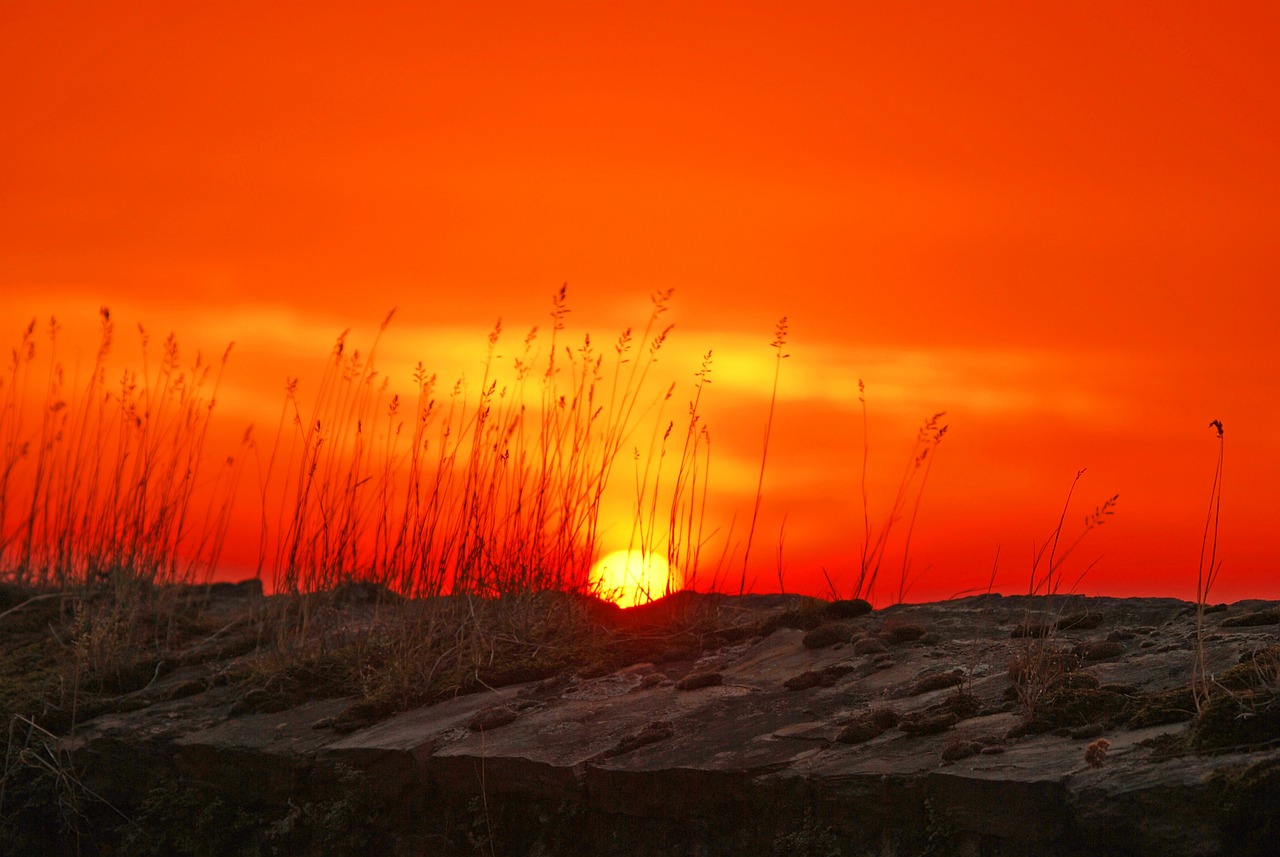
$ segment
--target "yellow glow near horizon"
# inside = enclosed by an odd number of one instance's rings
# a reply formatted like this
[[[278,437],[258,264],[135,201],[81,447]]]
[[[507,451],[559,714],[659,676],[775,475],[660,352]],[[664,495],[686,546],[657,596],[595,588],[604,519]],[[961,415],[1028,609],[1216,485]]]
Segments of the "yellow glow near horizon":
[[[667,561],[662,557],[652,553],[621,550],[606,554],[593,566],[592,581],[598,588],[601,597],[611,600],[625,608],[645,603],[664,595],[667,589],[670,571]]]

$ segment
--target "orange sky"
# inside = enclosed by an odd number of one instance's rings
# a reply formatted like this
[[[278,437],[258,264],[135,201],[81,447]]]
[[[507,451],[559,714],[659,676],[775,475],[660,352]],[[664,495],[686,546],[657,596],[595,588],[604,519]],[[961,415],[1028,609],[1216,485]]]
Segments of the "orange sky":
[[[287,373],[315,383],[334,335],[349,325],[366,342],[390,307],[400,308],[384,349],[384,368],[403,380],[417,359],[450,373],[476,370],[492,320],[503,316],[514,354],[526,326],[545,323],[552,291],[569,282],[573,329],[610,341],[624,325],[643,323],[652,290],[674,287],[673,340],[661,366],[687,389],[706,349],[716,354],[706,413],[715,439],[716,515],[750,517],[770,387],[773,325],[784,313],[791,321],[756,545],[761,588],[773,585],[782,516],[788,589],[822,591],[820,566],[844,581],[860,545],[858,378],[866,379],[871,421],[871,513],[882,515],[922,418],[945,409],[950,428],[929,481],[911,549],[917,601],[985,585],[998,546],[1000,590],[1025,590],[1032,546],[1053,528],[1075,471],[1086,468],[1068,524],[1119,492],[1117,515],[1080,549],[1085,593],[1191,595],[1217,448],[1208,420],[1227,426],[1220,598],[1280,597],[1276,424],[1280,179],[1280,11],[1274,3],[370,3],[189,3],[11,3],[0,15],[0,342],[15,342],[31,316],[57,313],[91,356],[97,306],[215,353],[237,341],[217,422],[229,449],[249,422],[273,426]],[[256,551],[256,531],[233,533],[229,576]]]

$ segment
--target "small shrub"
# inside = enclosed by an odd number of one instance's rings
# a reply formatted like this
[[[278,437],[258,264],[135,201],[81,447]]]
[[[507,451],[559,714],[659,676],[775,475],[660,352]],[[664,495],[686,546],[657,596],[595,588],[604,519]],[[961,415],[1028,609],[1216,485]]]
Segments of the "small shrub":
[[[1225,619],[1220,623],[1220,628],[1255,627],[1280,624],[1280,609],[1271,608]]]
[[[899,722],[899,729],[909,734],[921,736],[939,734],[954,726],[960,719],[954,711],[943,711],[936,713],[925,713],[905,718]]]
[[[1280,687],[1280,645],[1262,651],[1246,653],[1241,661],[1215,677],[1215,682],[1221,687],[1230,691],[1257,690],[1267,690]]]
[[[941,710],[954,712],[961,721],[975,716],[983,709],[981,702],[975,695],[961,691],[957,691],[937,706]]]
[[[984,749],[985,745],[980,742],[972,740],[955,740],[948,743],[944,748],[941,754],[942,760],[947,762],[956,761],[978,754]]]
[[[1129,716],[1125,724],[1129,730],[1181,722],[1189,720],[1195,715],[1195,699],[1191,687],[1184,687],[1167,691],[1145,695],[1129,702],[1124,712]]]
[[[1100,614],[1078,613],[1061,617],[1055,624],[1056,629],[1060,631],[1097,629],[1102,623],[1102,618]]]
[[[1094,688],[1079,688],[1055,691],[1048,694],[1037,708],[1036,717],[1044,720],[1054,727],[1078,727],[1100,722],[1107,722],[1121,715],[1129,701],[1121,695]]]
[[[806,671],[791,677],[783,683],[786,688],[793,691],[808,689],[814,687],[830,687],[835,685],[839,679],[853,671],[853,667],[848,664],[836,664],[820,670]]]
[[[900,721],[900,717],[896,710],[885,706],[881,706],[870,709],[872,710],[867,714],[871,721],[885,729],[892,728],[898,725]]]
[[[889,729],[898,725],[900,721],[899,715],[893,709],[885,707],[877,707],[859,714],[843,727],[836,737],[836,741],[847,744],[853,744],[862,743],[879,736]]]
[[[1280,690],[1280,645],[1274,645],[1265,649],[1248,651],[1240,656],[1240,662],[1218,677],[1218,683],[1229,689]]]
[[[859,598],[852,599],[839,599],[829,602],[825,607],[824,611],[827,616],[833,619],[841,619],[856,618],[873,612],[873,608],[869,601]]]
[[[1085,762],[1092,768],[1099,768],[1103,766],[1108,750],[1111,745],[1110,741],[1104,738],[1099,738],[1088,745],[1085,750],[1084,755]]]
[[[805,648],[814,649],[826,648],[841,643],[848,642],[852,637],[852,629],[846,625],[832,622],[827,622],[807,632],[802,639],[802,644]]]
[[[867,637],[855,641],[851,649],[855,655],[860,655],[877,654],[887,652],[887,648],[881,640],[873,637]]]
[[[1198,751],[1212,751],[1261,746],[1280,740],[1280,694],[1262,691],[1247,691],[1239,693],[1225,693],[1216,695],[1205,705],[1192,723],[1191,732],[1191,746]]]
[[[1035,641],[1009,660],[1008,673],[1013,685],[1013,692],[1023,709],[1023,713],[1031,720],[1035,717],[1037,707],[1046,695],[1068,674],[1078,669],[1081,660],[1075,654],[1054,649],[1041,641]]]
[[[904,643],[918,640],[926,634],[924,628],[917,624],[908,622],[898,621],[887,623],[882,633],[882,637],[891,643]]]
[[[1043,734],[1053,730],[1053,725],[1045,720],[1033,716],[1014,726],[1005,735],[1010,740],[1015,740],[1027,736]]]
[[[860,717],[843,727],[836,737],[835,741],[846,744],[856,744],[865,742],[881,735],[886,729],[880,726],[867,717]]]

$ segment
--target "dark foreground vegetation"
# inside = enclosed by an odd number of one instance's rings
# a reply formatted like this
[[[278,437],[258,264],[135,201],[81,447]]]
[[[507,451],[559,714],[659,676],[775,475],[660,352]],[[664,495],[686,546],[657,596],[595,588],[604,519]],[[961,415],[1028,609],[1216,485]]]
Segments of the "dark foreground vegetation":
[[[465,595],[408,600],[378,585],[354,583],[310,595],[264,596],[259,580],[237,584],[155,586],[132,582],[126,587],[52,591],[0,584],[0,714],[9,725],[0,790],[0,854],[24,854],[38,847],[68,853],[224,854],[229,840],[244,854],[296,853],[301,840],[315,853],[353,854],[351,836],[372,835],[377,813],[359,803],[359,789],[353,789],[351,806],[310,807],[300,816],[270,820],[251,807],[230,805],[231,795],[204,794],[199,783],[152,782],[148,773],[125,809],[85,786],[67,750],[83,723],[217,690],[232,697],[228,717],[286,711],[316,700],[343,699],[342,708],[323,725],[342,735],[418,706],[554,677],[597,678],[638,662],[663,663],[687,658],[784,627],[816,627],[822,618],[821,601],[795,598],[797,606],[762,619],[750,608],[719,609],[717,601],[683,592],[627,611],[594,596],[546,590],[486,598]],[[772,596],[747,597],[747,603],[772,604]],[[318,829],[338,824],[332,814],[343,813],[340,830]],[[198,819],[218,819],[206,830]]]

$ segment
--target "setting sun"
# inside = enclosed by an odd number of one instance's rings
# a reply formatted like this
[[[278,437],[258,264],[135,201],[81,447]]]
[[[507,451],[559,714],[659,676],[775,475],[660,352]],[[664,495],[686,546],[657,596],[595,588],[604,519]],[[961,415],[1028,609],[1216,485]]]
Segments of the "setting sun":
[[[657,554],[621,550],[606,554],[595,565],[592,571],[592,582],[598,589],[601,596],[616,603],[625,608],[638,605],[660,597],[667,591],[670,569],[666,560]]]

